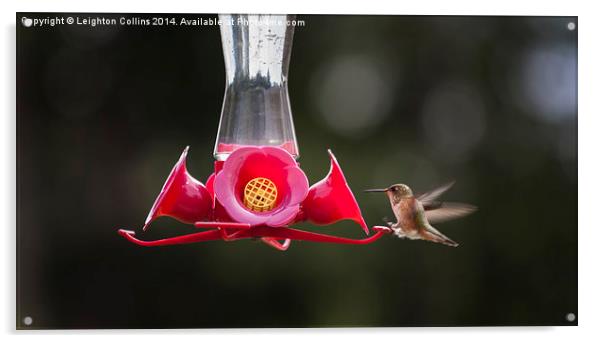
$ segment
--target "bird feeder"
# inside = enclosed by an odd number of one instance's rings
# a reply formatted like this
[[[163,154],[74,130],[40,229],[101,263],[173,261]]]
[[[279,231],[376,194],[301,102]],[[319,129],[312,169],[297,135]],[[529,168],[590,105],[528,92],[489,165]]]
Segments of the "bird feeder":
[[[390,231],[389,227],[377,226],[368,228],[357,202],[333,153],[329,149],[330,171],[324,179],[310,186],[307,178],[297,161],[299,155],[287,87],[288,71],[294,28],[290,23],[295,17],[282,15],[220,15],[222,40],[226,72],[226,88],[214,153],[214,171],[203,184],[186,171],[187,146],[173,168],[154,203],[145,221],[143,231],[158,217],[167,216],[195,226],[200,232],[152,241],[139,240],[133,231],[119,230],[120,234],[131,242],[143,246],[162,246],[218,240],[228,241],[258,237],[265,243],[279,250],[287,250],[292,240],[347,244],[364,244],[371,243]],[[354,239],[295,229],[290,226],[306,220],[316,225],[328,225],[342,220],[352,220],[369,236],[363,239]]]

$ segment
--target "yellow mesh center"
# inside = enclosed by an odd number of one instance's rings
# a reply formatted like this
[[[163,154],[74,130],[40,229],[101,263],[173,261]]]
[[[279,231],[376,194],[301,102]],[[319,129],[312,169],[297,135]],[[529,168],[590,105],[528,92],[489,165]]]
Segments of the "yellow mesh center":
[[[258,212],[264,212],[273,209],[276,203],[278,193],[275,185],[270,179],[260,177],[250,180],[246,185],[244,191],[244,205],[249,209]]]

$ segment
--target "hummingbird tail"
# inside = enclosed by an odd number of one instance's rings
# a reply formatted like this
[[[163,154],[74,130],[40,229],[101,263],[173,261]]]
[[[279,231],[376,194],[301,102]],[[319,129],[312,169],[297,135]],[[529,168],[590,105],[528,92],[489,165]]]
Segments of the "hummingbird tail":
[[[452,240],[447,237],[446,237],[439,243],[441,243],[448,246],[455,247],[459,246],[459,243],[456,242]]]
[[[438,243],[453,247],[455,247],[459,246],[459,244],[432,227],[431,226],[428,230],[424,231],[423,235],[423,239]]]

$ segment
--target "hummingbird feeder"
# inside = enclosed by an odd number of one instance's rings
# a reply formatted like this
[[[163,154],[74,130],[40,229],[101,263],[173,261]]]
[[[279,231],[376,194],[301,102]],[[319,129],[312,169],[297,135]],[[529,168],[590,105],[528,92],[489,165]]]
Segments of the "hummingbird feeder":
[[[256,237],[269,245],[284,252],[293,240],[347,244],[368,244],[391,232],[390,228],[382,226],[368,227],[355,198],[333,153],[329,150],[330,170],[326,177],[310,187],[306,176],[297,161],[299,154],[290,107],[287,84],[288,68],[294,29],[290,24],[295,16],[275,15],[219,15],[226,72],[226,88],[214,153],[214,173],[210,175],[204,184],[190,175],[186,169],[187,146],[173,168],[147,216],[143,230],[147,229],[154,219],[161,216],[171,217],[202,230],[195,233],[151,241],[138,240],[133,231],[119,230],[119,234],[131,242],[143,246],[162,246],[220,240],[229,241]],[[305,220],[317,225],[328,225],[343,220],[352,220],[360,226],[368,237],[363,239],[354,239],[295,229],[289,226]]]

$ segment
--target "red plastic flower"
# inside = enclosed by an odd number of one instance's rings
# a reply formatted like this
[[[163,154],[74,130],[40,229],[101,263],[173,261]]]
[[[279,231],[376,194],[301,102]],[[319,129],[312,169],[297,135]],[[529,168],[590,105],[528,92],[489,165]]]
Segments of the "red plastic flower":
[[[217,200],[224,208],[228,214],[234,221],[251,224],[252,226],[263,225],[274,227],[284,226],[292,222],[298,214],[300,209],[300,204],[307,196],[309,187],[307,178],[303,171],[299,168],[295,160],[286,150],[276,147],[245,147],[235,150],[225,161],[222,170],[217,173],[213,186]],[[253,199],[258,199],[259,203],[253,203]],[[248,200],[251,193],[252,199]]]

